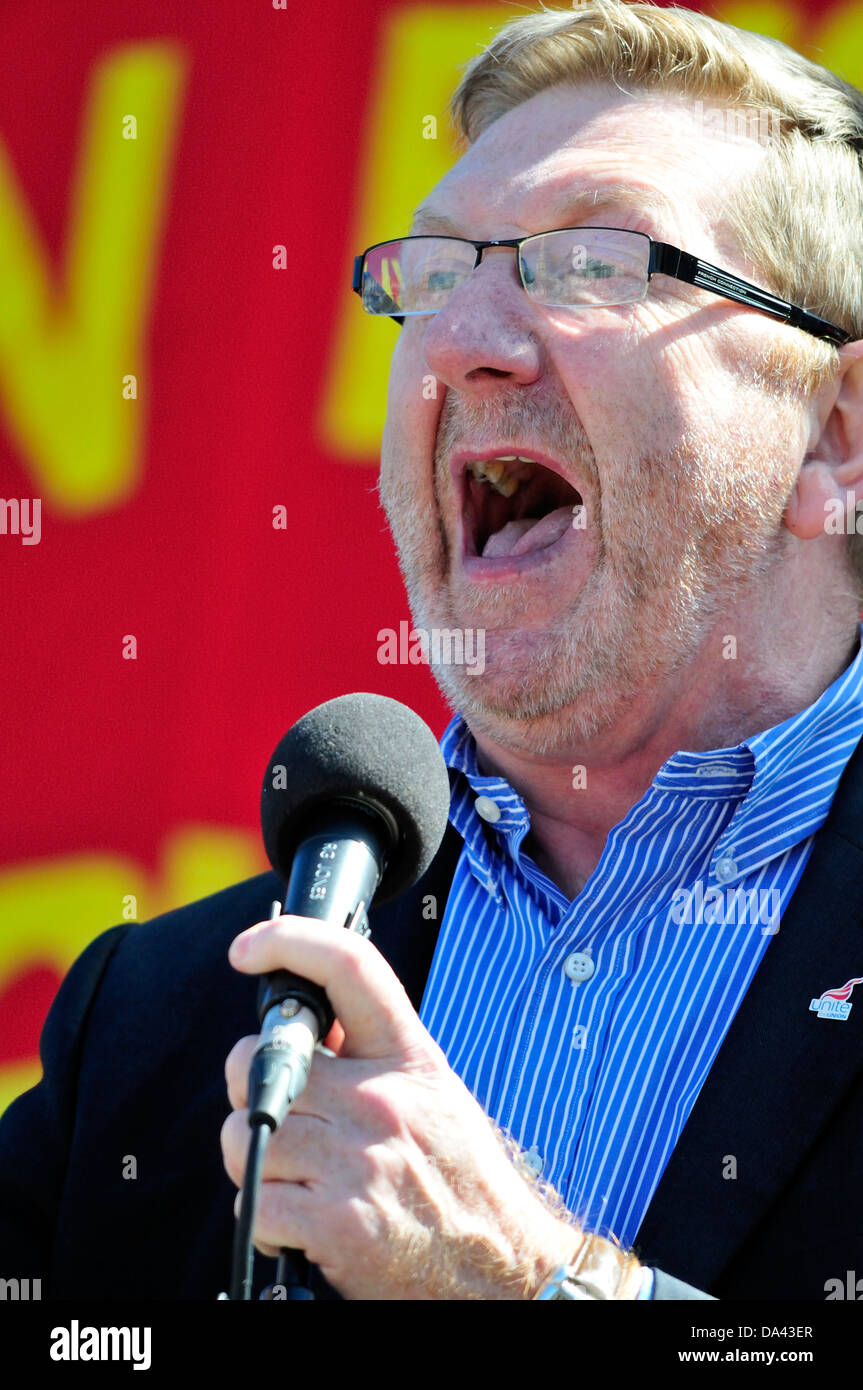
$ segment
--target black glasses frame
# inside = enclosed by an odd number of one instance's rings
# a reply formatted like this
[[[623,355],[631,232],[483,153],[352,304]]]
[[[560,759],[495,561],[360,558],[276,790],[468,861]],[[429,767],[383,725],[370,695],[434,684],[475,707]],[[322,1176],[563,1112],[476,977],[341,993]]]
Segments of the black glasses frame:
[[[647,276],[649,283],[654,274],[662,274],[710,291],[722,297],[755,309],[819,338],[840,345],[852,341],[851,334],[808,310],[777,297],[745,280],[664,242],[656,241],[646,233],[626,230],[628,235],[643,237],[651,244]],[[475,241],[465,238],[425,234],[392,239],[372,245],[354,259],[352,290],[362,297],[362,279],[366,257],[373,251],[392,242],[424,239],[451,240],[474,247],[476,254],[473,270],[480,264],[484,250],[497,247],[511,248],[517,252],[517,264],[520,283],[526,291],[520,250],[524,243],[546,233],[539,233],[520,238]],[[550,229],[556,231],[576,231],[599,230],[622,231],[627,229],[600,227],[570,227]],[[380,315],[390,317],[401,326],[405,315]],[[430,310],[414,317],[431,316],[440,310]]]

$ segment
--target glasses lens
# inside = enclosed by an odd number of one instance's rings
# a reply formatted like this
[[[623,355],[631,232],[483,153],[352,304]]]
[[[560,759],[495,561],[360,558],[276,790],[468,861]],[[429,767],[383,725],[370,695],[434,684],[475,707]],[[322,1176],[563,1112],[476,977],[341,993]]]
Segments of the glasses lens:
[[[434,313],[444,305],[450,294],[470,272],[474,265],[475,253],[473,246],[454,238],[417,236],[386,243],[366,252],[361,288],[363,308],[369,313],[388,315],[414,315]]]
[[[650,240],[645,234],[604,228],[582,228],[553,231],[532,237],[522,245],[520,254],[523,278],[528,294],[543,305],[551,307],[581,305],[621,304],[644,298],[647,290],[650,249]]]

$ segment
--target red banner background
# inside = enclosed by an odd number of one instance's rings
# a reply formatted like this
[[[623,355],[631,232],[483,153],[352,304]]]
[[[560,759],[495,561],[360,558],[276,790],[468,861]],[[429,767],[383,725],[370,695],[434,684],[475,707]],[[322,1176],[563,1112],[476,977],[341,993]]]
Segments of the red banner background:
[[[5,678],[0,688],[3,788],[0,804],[0,1107],[38,1077],[37,1032],[61,974],[89,938],[124,917],[144,918],[265,866],[256,828],[259,787],[267,757],[284,730],[309,707],[346,690],[376,690],[408,702],[440,732],[448,715],[425,668],[379,665],[377,631],[410,616],[375,491],[374,430],[360,421],[384,409],[380,366],[365,371],[345,325],[362,311],[349,289],[352,256],[363,244],[403,230],[401,211],[413,188],[450,157],[442,106],[424,107],[398,57],[432,29],[440,35],[432,56],[448,89],[475,48],[474,33],[522,12],[505,3],[407,5],[391,0],[332,0],[327,5],[224,0],[184,8],[163,0],[37,8],[23,0],[2,6],[4,80],[0,89],[0,145],[7,165],[5,207],[20,208],[23,222],[0,218],[0,483],[2,499],[41,499],[40,543],[0,533],[4,594],[0,622]],[[863,43],[860,6],[732,6],[717,14],[847,58],[846,75],[859,82]],[[124,304],[130,327],[100,352],[99,321],[89,327],[81,284],[108,317]],[[122,222],[127,188],[139,190],[162,129],[164,164],[130,229]],[[103,216],[85,188],[87,172],[102,167],[87,130],[106,140]],[[100,72],[120,61],[118,105],[98,107]],[[44,266],[49,297],[36,311],[26,296],[32,260]],[[115,446],[99,444],[102,390],[118,420]],[[75,245],[98,247],[91,270],[76,281]],[[144,99],[133,64],[140,61],[164,96]],[[398,330],[381,321],[371,326],[385,355]],[[434,148],[420,125],[429,112],[441,123]],[[115,113],[137,116],[137,135],[122,134]],[[142,163],[114,177],[111,161],[128,156]],[[130,373],[138,394],[122,397]]]

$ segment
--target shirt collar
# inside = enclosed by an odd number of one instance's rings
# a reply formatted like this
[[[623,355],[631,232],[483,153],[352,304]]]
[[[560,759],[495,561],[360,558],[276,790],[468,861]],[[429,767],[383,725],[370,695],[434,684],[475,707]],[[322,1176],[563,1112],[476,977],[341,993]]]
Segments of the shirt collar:
[[[737,801],[737,809],[714,850],[713,857],[733,866],[733,878],[726,877],[726,883],[741,879],[818,828],[826,816],[844,766],[863,732],[863,627],[861,623],[856,651],[849,665],[811,705],[791,717],[732,746],[699,752],[679,750],[660,767],[646,796],[656,791],[700,799]],[[501,776],[480,774],[475,741],[462,715],[456,713],[440,739],[443,758],[454,773],[451,820],[465,840],[472,867],[483,882],[494,872],[485,825],[499,832],[514,853],[530,827],[529,811],[520,795]],[[768,833],[752,836],[752,827],[766,801],[780,802],[787,793],[787,804],[802,800],[798,815],[788,815]],[[801,768],[830,752],[836,755],[819,768],[817,784],[805,798],[800,797]],[[498,812],[493,820],[476,812],[478,798],[486,798]]]

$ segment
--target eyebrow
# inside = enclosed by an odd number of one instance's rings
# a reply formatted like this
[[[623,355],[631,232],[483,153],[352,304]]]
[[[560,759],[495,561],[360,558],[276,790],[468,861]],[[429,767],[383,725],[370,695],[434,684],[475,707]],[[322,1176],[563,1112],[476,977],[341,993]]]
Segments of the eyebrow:
[[[552,206],[548,214],[549,224],[570,225],[579,215],[592,214],[601,209],[612,208],[635,212],[646,211],[662,218],[675,215],[673,205],[658,191],[626,185],[598,185],[571,196],[565,196]],[[411,233],[426,231],[464,237],[464,230],[444,213],[436,210],[432,204],[421,204],[414,214],[411,224]]]

